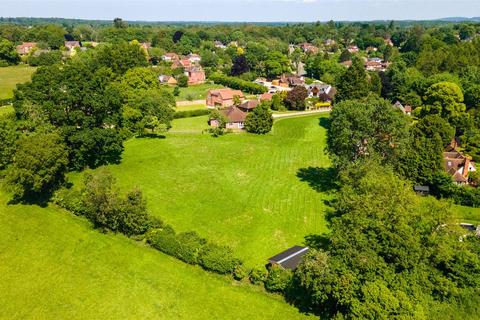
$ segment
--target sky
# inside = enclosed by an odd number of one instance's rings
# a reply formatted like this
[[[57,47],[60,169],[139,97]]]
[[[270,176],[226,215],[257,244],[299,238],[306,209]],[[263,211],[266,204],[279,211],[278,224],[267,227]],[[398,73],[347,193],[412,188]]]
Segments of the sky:
[[[110,20],[118,16],[126,20],[163,21],[243,21],[247,22],[296,21],[310,21],[347,20],[351,21],[382,20],[411,20],[434,19],[448,17],[480,17],[480,0],[142,0],[138,1],[128,0],[0,0],[0,17],[54,17]]]

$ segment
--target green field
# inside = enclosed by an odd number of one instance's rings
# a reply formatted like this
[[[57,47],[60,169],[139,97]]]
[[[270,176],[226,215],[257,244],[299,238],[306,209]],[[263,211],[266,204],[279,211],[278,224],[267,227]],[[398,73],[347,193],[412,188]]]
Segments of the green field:
[[[175,97],[177,101],[194,100],[201,100],[206,99],[207,94],[209,89],[213,89],[222,88],[225,86],[219,85],[206,83],[206,84],[197,85],[193,85],[186,88],[180,88],[180,96]],[[163,86],[173,93],[174,87],[170,86]]]
[[[280,297],[267,294],[256,287],[237,283],[224,277],[211,274],[197,267],[191,266],[119,235],[104,234],[92,229],[86,221],[54,207],[41,208],[36,206],[16,205],[6,205],[7,197],[0,193],[0,319],[257,319],[278,318],[299,319],[306,318],[293,307],[282,301]]]
[[[198,110],[207,109],[207,106],[204,104],[190,104],[192,105],[181,106],[177,106],[175,110],[178,111],[183,111]]]
[[[8,99],[13,97],[13,91],[17,84],[27,82],[31,79],[31,75],[32,75],[36,68],[23,65],[18,65],[20,66],[0,67],[0,99]]]
[[[293,245],[302,243],[305,235],[327,231],[324,216],[326,206],[324,201],[330,197],[321,190],[319,182],[328,179],[329,160],[324,152],[326,130],[321,126],[318,115],[314,116],[280,120],[276,122],[272,133],[267,135],[231,134],[217,138],[201,132],[202,128],[207,128],[206,117],[199,117],[175,120],[171,133],[167,134],[165,139],[135,139],[126,141],[122,164],[110,167],[124,188],[139,186],[146,195],[150,212],[161,217],[179,231],[195,230],[204,237],[233,247],[236,253],[250,266],[264,265],[269,257]],[[183,130],[192,134],[178,134]],[[78,174],[72,176],[74,182],[78,178]]]

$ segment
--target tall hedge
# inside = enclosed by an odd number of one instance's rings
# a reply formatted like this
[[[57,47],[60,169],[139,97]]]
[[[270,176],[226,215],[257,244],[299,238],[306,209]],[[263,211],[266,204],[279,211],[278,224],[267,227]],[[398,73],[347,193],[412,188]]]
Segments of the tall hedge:
[[[240,260],[234,257],[232,250],[230,248],[211,243],[209,243],[203,247],[199,254],[199,261],[202,266],[206,269],[212,271],[223,274],[231,273],[237,266],[241,264]]]
[[[218,84],[222,84],[231,88],[241,90],[253,94],[261,94],[267,92],[267,88],[262,85],[241,79],[236,77],[232,77],[224,75],[217,73],[210,75],[209,80],[213,81]]]

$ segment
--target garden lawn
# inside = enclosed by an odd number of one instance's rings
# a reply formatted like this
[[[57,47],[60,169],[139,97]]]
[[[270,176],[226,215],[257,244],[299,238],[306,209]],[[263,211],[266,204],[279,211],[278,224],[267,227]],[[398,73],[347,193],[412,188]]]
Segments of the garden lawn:
[[[453,205],[453,210],[455,214],[455,219],[460,223],[469,223],[476,224],[480,225],[480,208],[476,208],[457,205]]]
[[[185,88],[179,88],[180,92],[179,96],[175,97],[177,101],[181,101],[190,100],[190,101],[197,100],[202,100],[206,99],[208,91],[211,89],[223,88],[225,86],[219,85],[205,83],[207,84],[193,85],[189,86]],[[169,92],[173,93],[174,87],[172,86],[164,86]]]
[[[178,106],[175,109],[175,111],[179,112],[182,111],[201,110],[208,109],[206,108],[208,107],[204,104],[190,104],[192,105]]]
[[[54,207],[41,208],[37,206],[17,205],[5,205],[8,199],[4,194],[0,195],[0,319],[250,319],[267,319],[272,318],[301,319],[306,317],[278,297],[264,293],[260,288],[234,282],[226,277],[211,274],[199,268],[186,264],[120,235],[104,234],[92,229],[86,221]]]
[[[240,134],[229,134],[216,139],[205,133],[181,134],[176,131],[188,131],[191,125],[199,133],[206,124],[206,117],[180,119],[173,122],[172,133],[167,133],[165,139],[135,139],[127,141],[121,164],[110,167],[124,189],[139,186],[146,196],[150,212],[162,218],[178,231],[197,231],[200,235],[216,242],[231,246],[239,257],[249,266],[260,266],[265,264],[268,258],[294,245],[302,244],[306,235],[327,232],[324,214],[327,207],[324,201],[331,198],[325,191],[331,181],[327,169],[330,163],[324,151],[326,131],[320,124],[329,115],[313,116],[279,120],[275,124],[272,133],[266,135]],[[71,177],[74,182],[78,182],[78,174]]]
[[[17,65],[19,66],[0,67],[0,99],[9,99],[13,97],[13,91],[17,84],[28,82],[31,78],[31,76],[36,69],[36,68],[24,65]]]

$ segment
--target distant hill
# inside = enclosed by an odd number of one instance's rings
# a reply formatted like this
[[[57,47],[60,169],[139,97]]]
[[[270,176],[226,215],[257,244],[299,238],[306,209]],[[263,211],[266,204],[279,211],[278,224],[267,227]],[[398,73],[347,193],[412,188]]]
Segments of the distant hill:
[[[454,22],[480,22],[480,17],[474,17],[470,18],[464,17],[449,17],[445,18],[437,19],[436,21]]]

